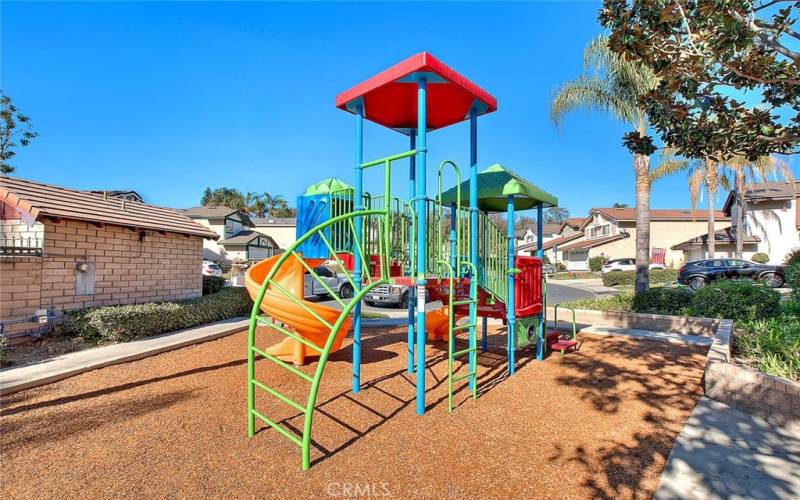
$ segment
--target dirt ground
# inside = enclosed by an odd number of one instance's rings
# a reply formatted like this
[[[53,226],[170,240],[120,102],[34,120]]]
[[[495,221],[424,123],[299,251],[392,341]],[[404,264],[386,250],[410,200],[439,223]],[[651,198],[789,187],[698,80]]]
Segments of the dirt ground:
[[[358,395],[351,393],[350,342],[331,358],[322,383],[315,416],[311,470],[300,471],[300,449],[272,429],[261,429],[253,439],[246,438],[246,333],[77,376],[60,382],[3,397],[0,421],[0,450],[3,468],[0,492],[4,498],[191,497],[290,498],[374,496],[456,498],[651,498],[672,445],[699,396],[705,348],[583,334],[580,352],[537,362],[521,354],[516,375],[507,379],[505,358],[498,349],[505,336],[492,335],[493,347],[479,358],[479,398],[473,402],[465,389],[456,394],[457,409],[448,415],[446,395],[446,353],[444,344],[428,345],[427,414],[420,418],[414,412],[414,376],[407,373],[403,329],[364,332],[362,378],[366,385]],[[264,360],[258,363],[257,378],[304,403],[308,384]],[[263,414],[283,420],[288,427],[301,428],[302,420],[285,404],[264,394],[256,405]],[[276,339],[270,332],[260,333],[266,346]]]

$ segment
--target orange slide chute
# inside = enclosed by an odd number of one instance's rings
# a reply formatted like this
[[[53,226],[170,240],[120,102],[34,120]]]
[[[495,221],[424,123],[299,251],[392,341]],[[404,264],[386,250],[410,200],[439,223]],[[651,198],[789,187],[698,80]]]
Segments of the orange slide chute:
[[[449,331],[448,327],[449,309],[447,305],[430,312],[426,313],[425,320],[428,341],[447,340]],[[454,324],[466,315],[455,314]]]
[[[260,305],[261,310],[275,320],[284,324],[298,335],[323,349],[331,332],[330,328],[321,322],[309,312],[282,293],[275,287],[269,286]],[[300,300],[309,308],[331,325],[337,321],[342,311],[331,307],[304,300],[304,279],[305,269],[298,258],[291,254],[281,265],[274,276],[273,281]],[[266,349],[267,353],[298,366],[304,364],[306,356],[315,356],[319,354],[296,340],[287,337],[282,341]],[[245,285],[251,297],[255,300],[262,284],[281,255],[276,255],[253,265],[246,273]],[[346,317],[338,331],[330,352],[335,352],[341,347],[342,341],[351,327],[351,317]]]

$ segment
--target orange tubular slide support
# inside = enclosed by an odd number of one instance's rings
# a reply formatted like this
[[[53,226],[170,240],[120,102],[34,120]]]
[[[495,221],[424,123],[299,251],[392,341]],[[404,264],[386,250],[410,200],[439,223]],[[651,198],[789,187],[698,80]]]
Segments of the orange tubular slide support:
[[[332,329],[276,288],[269,285],[260,306],[261,311],[275,320],[284,324],[299,335],[323,349]],[[293,255],[284,260],[272,280],[295,297],[330,325],[336,322],[343,311],[331,307],[304,300],[304,279],[305,269],[298,258]],[[267,353],[298,366],[304,364],[306,356],[316,356],[317,353],[291,338],[287,337],[280,342],[266,349]],[[255,300],[262,284],[281,255],[276,255],[252,266],[246,273],[245,285],[251,297]],[[340,327],[330,352],[335,352],[340,348],[344,337],[350,329],[351,320],[348,316]]]
[[[446,305],[442,307],[426,314],[426,327],[427,337],[429,341],[443,340],[447,340],[449,332],[448,323],[449,316],[448,311],[448,306]],[[466,315],[455,313],[455,324]]]

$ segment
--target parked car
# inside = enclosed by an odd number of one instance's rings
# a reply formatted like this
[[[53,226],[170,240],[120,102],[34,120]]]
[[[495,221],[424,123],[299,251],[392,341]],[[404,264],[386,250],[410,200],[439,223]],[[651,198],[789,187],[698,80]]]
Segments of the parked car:
[[[348,299],[354,297],[354,290],[345,274],[337,273],[326,267],[322,266],[314,267],[314,272],[324,281],[328,288],[334,291],[343,299]],[[305,297],[319,297],[328,295],[328,290],[323,286],[306,271],[304,278],[304,293]]]
[[[543,271],[548,277],[554,275],[556,272],[556,267],[549,263],[544,263],[543,266]]]
[[[614,259],[605,263],[601,271],[604,273],[618,271],[636,271],[636,263],[634,258],[623,258],[621,259]],[[649,266],[650,269],[665,269],[664,265],[656,263],[651,263]]]
[[[678,271],[678,282],[689,286],[693,289],[703,288],[712,281],[720,279],[759,281],[770,287],[779,288],[785,283],[785,266],[761,264],[739,259],[706,259],[686,263]]]
[[[409,298],[408,286],[404,285],[379,285],[373,289],[364,297],[363,301],[370,306],[374,306],[378,304],[404,308],[408,308],[408,296]]]
[[[202,264],[202,274],[207,276],[211,276],[222,277],[223,273],[222,270],[218,264],[212,261],[206,261],[204,260]]]

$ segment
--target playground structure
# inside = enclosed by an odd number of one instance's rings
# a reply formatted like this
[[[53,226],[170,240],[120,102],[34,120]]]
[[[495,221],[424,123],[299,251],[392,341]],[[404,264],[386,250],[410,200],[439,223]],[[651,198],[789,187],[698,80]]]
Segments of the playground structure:
[[[246,284],[255,302],[248,335],[248,436],[254,436],[256,417],[301,447],[303,469],[310,467],[311,433],[316,396],[329,354],[338,349],[349,329],[353,329],[352,359],[353,393],[361,389],[361,300],[378,287],[408,285],[408,373],[416,372],[416,413],[425,413],[425,347],[427,340],[448,339],[448,407],[452,412],[454,384],[466,379],[474,399],[476,395],[477,333],[479,315],[482,319],[481,350],[487,350],[487,317],[502,318],[507,324],[508,374],[514,375],[516,348],[534,344],[537,359],[543,359],[548,345],[561,339],[545,335],[545,285],[542,272],[542,210],[558,204],[555,198],[499,164],[478,172],[477,117],[497,110],[495,98],[427,53],[420,52],[337,96],[336,106],[355,115],[356,135],[354,187],[332,178],[310,187],[298,201],[298,239],[286,252],[256,264],[247,273]],[[469,121],[469,178],[462,181],[458,166],[448,159],[439,165],[437,197],[427,196],[427,132]],[[410,150],[372,161],[363,160],[363,131],[365,118],[408,136]],[[306,404],[296,402],[255,378],[256,355],[271,361],[311,384]],[[273,396],[305,415],[302,438],[290,432],[255,408],[256,388]],[[538,257],[516,257],[514,246],[514,211],[533,208],[537,210]],[[356,294],[349,302],[330,289],[313,268],[324,262],[332,262],[347,278]],[[303,300],[303,278],[307,273],[327,290],[339,308]],[[402,160],[409,160],[408,200],[392,196],[391,169]],[[280,344],[264,349],[256,345],[256,326],[265,326],[286,336]],[[375,195],[363,191],[363,174],[375,168],[383,170],[383,194]],[[506,212],[508,222],[505,233],[488,217],[491,212]],[[308,355],[319,356],[313,376],[299,369]],[[439,300],[444,306],[426,315],[426,302]],[[467,356],[466,373],[458,375],[456,361]],[[451,172],[456,185],[443,191],[444,177]],[[466,332],[466,347],[457,350],[457,336]],[[563,352],[576,346],[559,344]]]

